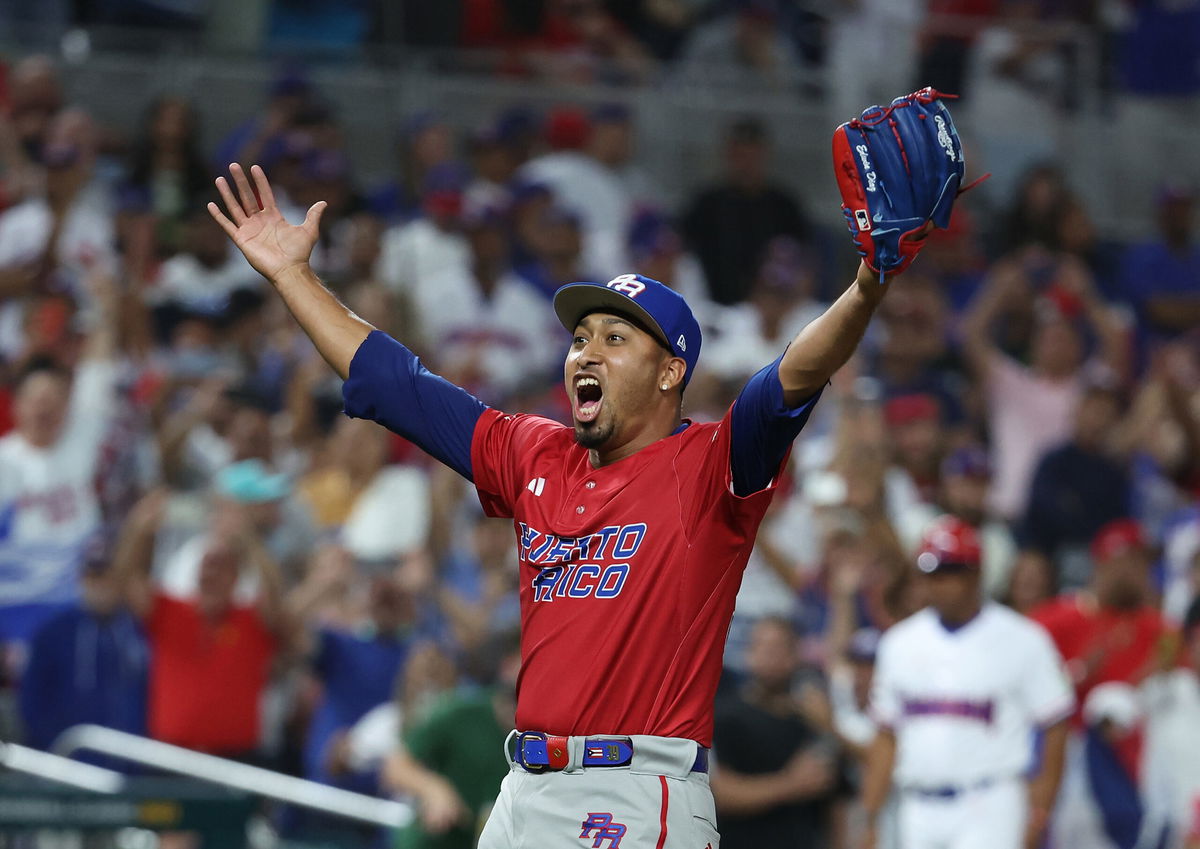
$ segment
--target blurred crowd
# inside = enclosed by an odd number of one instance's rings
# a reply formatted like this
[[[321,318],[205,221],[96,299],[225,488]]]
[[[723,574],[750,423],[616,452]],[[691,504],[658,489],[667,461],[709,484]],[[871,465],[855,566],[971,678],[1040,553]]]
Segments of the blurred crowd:
[[[685,205],[665,210],[633,147],[638,116],[622,104],[504,109],[465,129],[432,112],[403,116],[394,175],[376,186],[357,183],[336,113],[301,73],[280,75],[260,107],[212,150],[199,148],[194,106],[169,94],[147,104],[140,127],[101,126],[65,95],[54,63],[36,55],[10,65],[0,139],[0,597],[5,734],[45,748],[67,727],[89,721],[352,789],[414,800],[419,820],[396,838],[401,846],[469,846],[506,768],[499,746],[512,723],[519,618],[515,539],[509,523],[485,518],[467,483],[373,423],[343,417],[339,381],[204,209],[226,162],[263,163],[287,217],[297,223],[315,200],[328,201],[313,266],[356,313],[405,342],[436,372],[502,409],[570,418],[558,360],[568,344],[548,299],[558,285],[637,270],[683,292],[704,327],[704,353],[684,401],[689,418],[719,419],[742,385],[842,290],[854,273],[845,233],[772,178],[772,139],[764,121],[747,115],[720,128],[720,171],[698,176]],[[1197,187],[1180,181],[1154,185],[1158,232],[1132,245],[1106,239],[1052,160],[1011,176],[1012,192],[970,193],[885,300],[858,355],[835,377],[798,442],[738,594],[717,714],[715,775],[759,777],[748,797],[713,778],[726,846],[853,847],[863,825],[856,800],[861,761],[875,730],[867,703],[878,635],[926,603],[913,552],[930,521],[950,512],[982,535],[984,592],[1050,629],[1079,697],[1072,752],[1051,839],[1070,849],[1200,844],[1200,403],[1200,254],[1192,230]],[[705,28],[736,21],[734,40],[773,5],[747,2],[691,32],[695,3],[538,4],[545,16],[589,8],[621,31],[664,32],[631,44],[629,55],[700,51]],[[285,810],[278,827],[296,833],[353,834],[344,825]],[[476,18],[507,22],[524,4],[462,3]],[[903,4],[861,2],[852,14],[883,16]],[[771,722],[771,745],[747,745]]]
[[[705,83],[729,81],[756,85],[795,85],[811,94],[832,94],[861,109],[881,86],[889,98],[896,79],[917,78],[944,91],[969,94],[970,78],[980,67],[1006,83],[999,107],[1020,100],[1033,110],[1078,102],[1081,81],[1146,95],[1189,95],[1200,91],[1200,74],[1195,61],[1200,44],[1200,10],[1192,0],[745,0],[379,0],[95,0],[0,0],[0,35],[20,43],[47,43],[66,30],[122,29],[126,44],[158,49],[163,42],[285,53],[291,51],[345,58],[369,53],[395,58],[415,49],[501,74],[628,86],[671,79]],[[813,72],[826,68],[838,84],[823,92],[813,81]],[[74,40],[74,49],[85,49],[86,41]],[[152,37],[135,38],[138,29]]]

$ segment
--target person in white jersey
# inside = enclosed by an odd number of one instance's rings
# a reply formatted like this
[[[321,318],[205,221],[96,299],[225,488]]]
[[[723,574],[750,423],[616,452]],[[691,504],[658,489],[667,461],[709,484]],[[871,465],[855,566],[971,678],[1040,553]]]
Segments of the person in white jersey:
[[[31,359],[17,377],[13,409],[16,428],[0,439],[0,642],[24,642],[49,615],[79,598],[78,572],[84,547],[100,525],[101,516],[95,486],[97,468],[116,402],[117,365],[115,361],[118,293],[111,279],[96,277],[91,285],[96,307],[83,355],[73,372],[49,357]]]
[[[893,783],[899,793],[898,845],[912,849],[1034,849],[1040,844],[1061,777],[1068,720],[1074,709],[1074,696],[1061,659],[1049,636],[1036,624],[1009,609],[982,599],[980,542],[974,529],[956,517],[942,516],[926,530],[916,562],[929,605],[885,632],[880,643],[870,705],[880,729],[868,755],[863,795],[870,823],[867,846],[876,845],[878,820]]]

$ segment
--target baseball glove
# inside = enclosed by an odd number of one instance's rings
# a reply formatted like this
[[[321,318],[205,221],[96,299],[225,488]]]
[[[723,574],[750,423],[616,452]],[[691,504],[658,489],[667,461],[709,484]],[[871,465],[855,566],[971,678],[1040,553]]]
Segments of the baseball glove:
[[[904,272],[923,245],[927,221],[941,228],[947,227],[965,170],[961,143],[943,99],[952,98],[929,87],[893,100],[889,107],[871,106],[860,117],[839,126],[833,135],[833,156],[845,217],[854,243],[868,266],[883,277]]]

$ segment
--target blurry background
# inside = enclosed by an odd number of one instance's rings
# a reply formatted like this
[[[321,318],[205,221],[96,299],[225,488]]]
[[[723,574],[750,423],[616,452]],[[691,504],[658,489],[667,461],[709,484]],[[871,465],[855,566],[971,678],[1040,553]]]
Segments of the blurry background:
[[[857,260],[844,232],[829,156],[831,130],[866,107],[927,84],[962,96],[951,107],[968,152],[968,179],[990,171],[885,300],[860,353],[835,379],[803,435],[748,569],[730,636],[715,748],[739,746],[739,694],[753,687],[792,694],[782,762],[738,763],[738,770],[777,777],[782,789],[751,812],[720,810],[729,846],[855,847],[858,761],[873,732],[865,700],[878,633],[924,604],[910,557],[926,523],[949,510],[984,532],[986,592],[1054,628],[1053,611],[1085,598],[1086,640],[1054,633],[1082,699],[1106,690],[1075,721],[1077,744],[1051,839],[1060,847],[1195,846],[1200,838],[1200,615],[1195,604],[1200,542],[1200,264],[1193,223],[1200,160],[1200,3],[1189,0],[342,0],[0,0],[0,541],[0,738],[38,750],[92,748],[65,729],[92,723],[390,801],[345,812],[365,800],[316,793],[340,814],[296,804],[301,790],[217,766],[234,790],[198,780],[203,764],[155,751],[140,764],[91,751],[91,764],[132,776],[71,772],[90,791],[0,772],[0,846],[155,846],[236,845],[246,829],[254,846],[470,846],[499,783],[518,661],[515,547],[510,525],[485,519],[465,483],[373,424],[342,417],[339,382],[203,209],[228,162],[262,163],[289,218],[329,200],[314,268],[355,311],[416,349],[431,367],[497,407],[567,419],[560,364],[568,342],[548,304],[557,285],[637,270],[683,291],[705,328],[704,356],[684,402],[688,417],[718,419],[743,383],[846,286]],[[1113,754],[1103,783],[1081,743],[1099,733]]]

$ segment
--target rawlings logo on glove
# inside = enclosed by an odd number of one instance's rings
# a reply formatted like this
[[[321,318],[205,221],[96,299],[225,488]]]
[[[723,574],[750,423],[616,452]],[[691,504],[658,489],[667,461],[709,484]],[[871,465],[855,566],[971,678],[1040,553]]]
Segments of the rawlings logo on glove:
[[[839,126],[833,136],[834,163],[845,216],[853,241],[869,268],[883,276],[897,274],[906,269],[923,245],[926,223],[932,221],[935,227],[947,228],[955,198],[969,187],[961,188],[965,168],[962,147],[949,112],[941,100],[954,97],[929,88],[895,99],[889,107],[870,106],[860,117]]]

